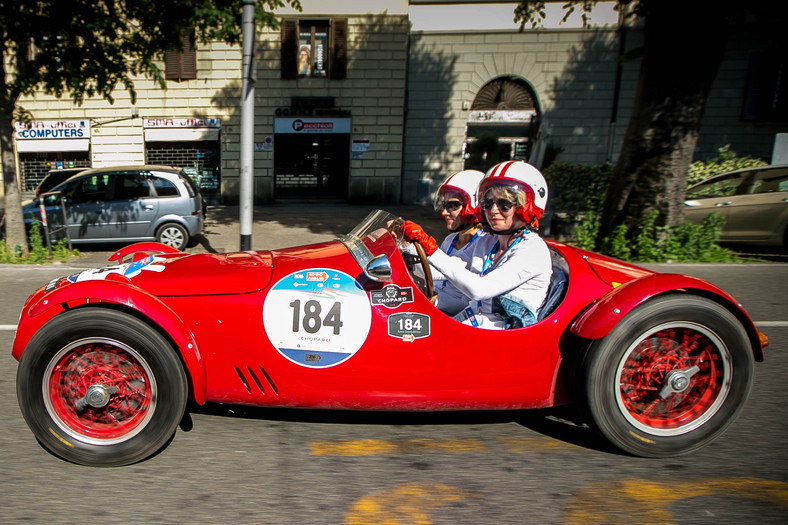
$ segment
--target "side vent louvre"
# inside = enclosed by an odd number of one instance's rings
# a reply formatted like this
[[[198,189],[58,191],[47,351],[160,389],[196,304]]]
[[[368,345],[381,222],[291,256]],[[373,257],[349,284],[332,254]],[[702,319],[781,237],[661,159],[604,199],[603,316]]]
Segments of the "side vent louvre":
[[[247,392],[251,393],[251,389],[248,381],[241,371],[238,367],[234,367],[239,377],[247,391]]]
[[[260,381],[255,374],[254,370],[250,367],[247,367],[248,370],[251,376],[258,388],[262,393],[265,393],[263,386]]]
[[[266,371],[260,366],[259,368],[265,377],[267,381],[275,393],[278,394],[278,391],[275,385],[270,377]]]
[[[264,394],[266,393],[264,385],[265,382],[270,386],[274,393],[278,394],[278,391],[271,378],[262,366],[258,366],[259,374],[252,366],[247,366],[245,371],[235,365],[235,370],[238,376],[248,393],[252,393],[252,384],[254,384],[260,392]],[[261,380],[260,373],[264,377],[265,381]]]

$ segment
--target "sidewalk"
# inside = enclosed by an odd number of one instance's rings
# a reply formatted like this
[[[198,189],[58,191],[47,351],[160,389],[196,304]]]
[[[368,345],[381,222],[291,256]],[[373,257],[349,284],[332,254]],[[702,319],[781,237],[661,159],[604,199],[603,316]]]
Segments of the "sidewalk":
[[[269,250],[323,242],[333,240],[347,233],[371,212],[379,208],[422,225],[426,231],[441,241],[447,233],[444,222],[431,206],[407,205],[355,205],[340,203],[324,203],[295,202],[256,206],[253,211],[252,250]],[[185,253],[224,253],[240,250],[240,206],[209,206],[202,236],[194,237]],[[123,245],[76,245],[82,256],[69,258],[66,265],[89,268],[107,265],[108,256]]]

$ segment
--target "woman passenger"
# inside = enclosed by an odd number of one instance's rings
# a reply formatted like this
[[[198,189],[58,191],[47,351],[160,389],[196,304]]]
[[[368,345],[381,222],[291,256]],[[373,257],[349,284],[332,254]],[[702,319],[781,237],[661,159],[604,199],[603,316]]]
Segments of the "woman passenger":
[[[536,168],[522,161],[508,161],[496,165],[487,172],[478,187],[477,198],[482,211],[482,220],[485,228],[490,234],[482,237],[472,246],[470,269],[458,258],[451,257],[443,250],[438,249],[437,244],[419,225],[407,220],[402,227],[405,238],[422,244],[430,264],[468,298],[465,308],[454,317],[465,324],[491,329],[517,328],[536,323],[536,314],[546,296],[552,271],[550,254],[547,245],[534,231],[546,207],[548,193],[545,179]]]
[[[450,256],[459,258],[465,262],[466,268],[470,268],[472,247],[477,240],[484,235],[476,199],[476,190],[485,174],[475,170],[465,170],[454,173],[445,179],[436,193],[434,207],[444,220],[449,233],[441,244],[441,250]],[[455,315],[465,308],[468,299],[452,284],[441,276],[438,271],[433,271],[436,296],[435,305],[449,315]]]

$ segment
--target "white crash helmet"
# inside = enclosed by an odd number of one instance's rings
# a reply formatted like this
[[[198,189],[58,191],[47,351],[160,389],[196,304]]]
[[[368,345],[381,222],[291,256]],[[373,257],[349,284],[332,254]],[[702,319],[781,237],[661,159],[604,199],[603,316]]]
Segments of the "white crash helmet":
[[[546,210],[548,195],[547,183],[541,172],[533,166],[523,161],[506,161],[493,166],[485,175],[484,179],[480,182],[477,192],[477,202],[481,201],[486,191],[492,186],[500,185],[509,186],[526,192],[532,205],[519,207],[516,214],[529,225],[539,219]]]
[[[462,196],[464,203],[461,213],[462,220],[468,223],[478,222],[479,218],[478,202],[476,196],[476,190],[480,182],[485,176],[483,172],[475,170],[464,170],[453,173],[443,181],[435,195],[434,204],[435,210],[439,212],[443,209],[446,193],[453,192]]]

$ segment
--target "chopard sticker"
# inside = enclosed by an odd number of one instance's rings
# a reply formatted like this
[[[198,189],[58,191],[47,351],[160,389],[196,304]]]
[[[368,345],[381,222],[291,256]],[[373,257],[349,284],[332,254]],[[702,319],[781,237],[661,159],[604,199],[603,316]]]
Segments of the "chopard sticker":
[[[406,342],[412,342],[416,339],[430,336],[430,317],[424,314],[409,312],[391,314],[388,318],[388,334],[393,337],[400,338]]]
[[[279,280],[270,290],[265,300],[262,314],[266,335],[271,343],[283,357],[300,366],[320,369],[340,364],[350,358],[361,348],[369,333],[371,325],[371,307],[366,293],[353,277],[343,272],[331,269],[315,268],[292,273]]]
[[[371,303],[374,305],[382,305],[393,309],[399,307],[401,304],[413,302],[413,291],[411,287],[401,288],[393,284],[384,286],[381,290],[372,291],[370,295]]]

